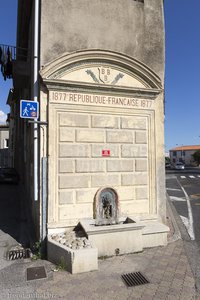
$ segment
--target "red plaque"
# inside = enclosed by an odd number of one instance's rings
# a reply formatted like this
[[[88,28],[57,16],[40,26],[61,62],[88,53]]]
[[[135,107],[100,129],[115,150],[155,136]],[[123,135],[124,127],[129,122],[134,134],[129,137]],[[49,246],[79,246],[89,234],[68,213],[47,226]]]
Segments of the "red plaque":
[[[110,156],[110,150],[102,150],[102,156]]]

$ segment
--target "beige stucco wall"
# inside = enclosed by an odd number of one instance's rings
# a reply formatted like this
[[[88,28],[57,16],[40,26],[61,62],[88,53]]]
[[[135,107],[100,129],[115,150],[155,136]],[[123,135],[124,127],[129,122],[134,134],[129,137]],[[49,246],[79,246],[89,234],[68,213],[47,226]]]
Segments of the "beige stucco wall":
[[[70,53],[78,50],[93,49],[109,50],[119,52],[133,57],[146,64],[156,72],[164,82],[164,29],[163,6],[163,0],[144,0],[144,3],[132,0],[97,0],[93,1],[87,0],[59,0],[55,1],[43,0],[41,4],[41,66],[46,64],[66,52]]]

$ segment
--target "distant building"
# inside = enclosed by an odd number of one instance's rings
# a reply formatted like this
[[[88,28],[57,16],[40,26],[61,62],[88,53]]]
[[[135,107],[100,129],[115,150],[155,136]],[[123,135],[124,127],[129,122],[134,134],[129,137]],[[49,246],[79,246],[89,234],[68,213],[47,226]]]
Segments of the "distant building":
[[[169,151],[165,151],[165,158],[169,158],[170,156]]]
[[[186,164],[187,165],[196,165],[195,160],[194,162],[193,154],[198,150],[200,150],[200,145],[192,145],[188,146],[181,146],[174,148],[170,150],[170,160],[172,164],[176,163],[177,162],[182,162]]]
[[[9,148],[8,150],[9,144],[9,126],[7,125],[2,125],[4,124],[0,125],[0,167],[4,167],[9,165]]]
[[[7,122],[9,125],[9,156],[10,166],[13,167],[17,167],[17,162],[16,164],[15,159],[18,160],[18,157],[20,157],[20,153],[17,152],[19,147],[19,145],[17,148],[15,142],[16,144],[18,125],[17,118],[14,117],[17,115],[17,108],[16,110],[17,105],[13,100],[13,89],[10,89],[7,100],[7,105],[11,106],[10,107],[10,113],[9,113],[7,118]]]

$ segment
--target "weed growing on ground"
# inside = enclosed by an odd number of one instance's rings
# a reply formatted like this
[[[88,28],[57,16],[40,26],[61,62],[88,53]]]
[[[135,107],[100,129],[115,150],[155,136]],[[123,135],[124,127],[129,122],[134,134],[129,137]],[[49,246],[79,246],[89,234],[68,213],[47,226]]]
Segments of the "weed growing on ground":
[[[33,247],[33,251],[32,260],[42,259],[41,244],[41,243],[42,242],[39,241],[35,242],[35,243]]]
[[[66,263],[64,258],[65,257],[61,256],[59,262],[57,266],[57,271],[66,271],[67,269]]]

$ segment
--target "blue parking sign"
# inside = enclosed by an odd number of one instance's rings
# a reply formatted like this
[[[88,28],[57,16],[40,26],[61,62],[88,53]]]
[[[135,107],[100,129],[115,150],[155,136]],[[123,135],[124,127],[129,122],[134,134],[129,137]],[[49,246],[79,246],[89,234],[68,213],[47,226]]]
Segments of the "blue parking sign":
[[[22,100],[20,102],[20,117],[22,118],[26,118],[33,119],[38,118],[39,114],[39,103],[34,101]]]

